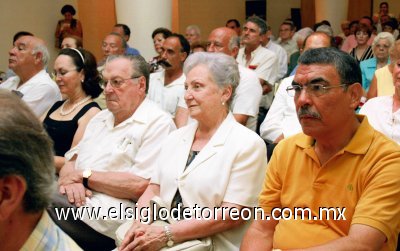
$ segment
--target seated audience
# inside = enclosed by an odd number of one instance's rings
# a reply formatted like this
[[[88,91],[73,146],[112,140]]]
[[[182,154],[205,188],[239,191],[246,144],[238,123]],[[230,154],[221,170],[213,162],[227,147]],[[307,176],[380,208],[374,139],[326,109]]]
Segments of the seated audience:
[[[366,25],[360,24],[357,28],[354,34],[356,39],[357,45],[350,51],[350,55],[359,63],[362,61],[372,58],[374,56],[372,48],[369,44],[368,46],[368,41],[371,36],[371,31]]]
[[[1,250],[73,250],[81,250],[78,245],[57,226],[50,218],[45,209],[50,204],[51,196],[54,190],[54,167],[51,141],[38,120],[29,108],[16,96],[4,90],[0,90],[0,174],[0,236]]]
[[[82,40],[81,38],[73,35],[69,35],[63,38],[61,45],[61,49],[68,48],[73,48],[78,49],[76,48],[81,48],[83,47]]]
[[[0,89],[6,89],[11,91],[23,99],[38,117],[40,117],[57,101],[61,100],[61,95],[57,86],[46,71],[45,69],[50,58],[45,42],[41,39],[30,35],[25,35],[18,38],[13,45],[9,52],[9,62],[8,66],[17,75],[8,79],[0,85]]]
[[[299,66],[289,91],[293,93],[298,117],[304,133],[298,134],[279,143],[275,149],[267,169],[263,188],[258,201],[268,219],[255,220],[243,240],[241,250],[269,250],[273,249],[290,250],[395,250],[400,227],[400,198],[399,173],[400,147],[395,143],[371,127],[366,117],[354,114],[363,92],[361,84],[361,72],[355,59],[346,53],[333,48],[319,48],[304,52],[299,60]],[[284,219],[273,218],[282,216],[276,208],[286,209],[285,216],[291,211],[293,217]],[[307,209],[302,212],[298,211],[295,219],[295,208]]]
[[[393,47],[394,41],[392,34],[385,32],[380,32],[374,39],[372,46],[374,57],[367,60],[361,62],[360,65],[362,76],[362,85],[365,91],[367,92],[373,77],[376,70],[381,68],[385,66],[390,63],[389,56],[389,50]]]
[[[370,123],[375,129],[381,132],[399,144],[400,144],[400,77],[400,59],[394,62],[393,75],[394,87],[395,91],[392,96],[381,96],[368,100],[362,107],[359,114],[363,114],[367,116]]]
[[[392,74],[395,63],[400,59],[400,40],[397,40],[394,45],[390,51],[390,57],[391,63],[375,71],[374,77],[371,82],[369,90],[367,94],[367,100],[378,96],[385,96],[390,95],[390,96],[394,94],[394,89],[393,74]]]
[[[352,35],[347,36],[343,43],[341,47],[341,50],[350,53],[351,50],[357,46],[357,42],[355,34],[356,30],[359,26],[360,25],[365,25],[371,32],[370,38],[369,39],[367,43],[369,45],[371,45],[375,36],[376,35],[372,34],[373,26],[372,19],[368,16],[363,16],[358,22],[356,21],[351,22],[350,26],[351,34]]]
[[[166,38],[168,38],[172,33],[169,29],[160,27],[160,28],[155,29],[152,34],[153,43],[154,47],[155,50],[158,55],[152,58],[150,62],[151,70],[150,74],[151,73],[162,70],[162,66],[161,68],[159,62],[161,60],[162,50],[162,46]]]
[[[139,200],[138,204],[139,208],[149,206],[149,200],[158,195],[170,209],[187,207],[192,208],[197,207],[206,208],[224,207],[228,210],[224,212],[220,210],[211,220],[190,218],[183,219],[172,225],[163,226],[148,225],[136,220],[126,234],[120,250],[159,250],[163,247],[199,238],[211,237],[213,250],[238,250],[244,233],[251,221],[240,219],[234,221],[228,212],[229,209],[240,210],[244,208],[251,208],[255,206],[257,195],[261,189],[262,177],[261,173],[265,171],[266,161],[266,152],[264,143],[255,133],[236,122],[229,110],[233,92],[239,81],[239,74],[237,64],[233,58],[224,54],[199,52],[191,55],[185,63],[184,71],[187,78],[185,83],[186,89],[185,100],[189,108],[191,117],[197,121],[172,133],[166,140],[158,157],[158,166],[152,177],[150,184]]]
[[[66,232],[85,250],[111,250],[115,245],[114,238],[117,227],[125,221],[124,215],[118,215],[118,219],[109,218],[108,211],[111,208],[129,207],[134,208],[135,202],[146,189],[155,166],[156,157],[159,155],[160,145],[166,137],[175,127],[170,117],[146,97],[149,75],[149,67],[143,57],[119,55],[110,57],[106,62],[102,81],[108,109],[96,114],[90,121],[80,142],[65,155],[66,163],[61,169],[58,181],[60,194],[54,198],[53,205],[49,210],[53,219]],[[93,209],[99,209],[99,219],[93,221],[86,214],[81,222],[70,217],[67,221],[56,220],[55,208],[66,207],[74,208],[83,206]]]
[[[91,118],[100,111],[99,105],[93,101],[102,91],[99,83],[100,79],[99,74],[96,68],[96,61],[93,55],[88,51],[81,49],[66,48],[61,50],[54,64],[54,78],[59,87],[61,92],[66,99],[55,103],[42,119],[44,126],[54,143],[55,157],[54,157],[57,174],[65,162],[64,154],[72,147],[76,146],[82,138],[86,127]]]

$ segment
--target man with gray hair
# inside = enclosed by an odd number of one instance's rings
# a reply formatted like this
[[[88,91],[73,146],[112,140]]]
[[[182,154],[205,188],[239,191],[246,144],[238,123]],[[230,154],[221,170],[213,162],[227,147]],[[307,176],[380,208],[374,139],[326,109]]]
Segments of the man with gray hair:
[[[286,89],[288,94],[294,98],[298,118],[303,132],[280,142],[275,149],[268,166],[263,188],[259,198],[259,204],[264,214],[262,219],[258,218],[249,229],[242,243],[242,250],[269,250],[273,249],[292,250],[395,250],[400,229],[400,187],[399,176],[400,146],[377,131],[369,123],[367,117],[354,114],[363,93],[361,82],[361,71],[355,59],[348,54],[335,48],[330,47],[307,50],[299,57],[299,66],[291,86]]]
[[[77,244],[58,227],[50,218],[45,209],[50,203],[55,184],[52,144],[50,139],[39,121],[26,104],[16,96],[4,90],[0,90],[0,207],[0,236],[1,250],[81,250]]]
[[[263,94],[271,93],[273,97],[273,87],[277,78],[279,63],[278,59],[274,52],[267,49],[262,46],[262,36],[266,34],[267,28],[266,22],[257,16],[254,16],[247,19],[243,29],[242,44],[243,42],[244,47],[240,49],[236,59],[239,64],[255,71],[260,81],[260,83],[263,88]]]
[[[262,95],[262,89],[257,76],[255,72],[241,65],[238,65],[240,74],[240,81],[235,91],[231,105],[231,110],[236,120],[250,129],[255,131],[257,123],[257,118],[259,105]],[[208,37],[207,48],[207,52],[220,52],[233,57],[234,59],[237,55],[240,47],[239,38],[234,30],[226,27],[221,27],[213,30]]]
[[[110,238],[114,238],[116,229],[129,217],[123,213],[114,218],[109,214],[112,209],[117,209],[121,207],[133,209],[136,201],[147,187],[150,178],[154,169],[161,145],[164,139],[175,127],[171,117],[146,97],[149,79],[149,66],[142,56],[114,55],[108,58],[102,73],[103,78],[102,83],[106,100],[107,109],[99,113],[91,119],[79,144],[64,155],[67,161],[60,171],[59,182],[59,190],[61,195],[56,198],[51,213],[53,219],[57,217],[55,208],[59,206],[80,208],[84,206],[98,211],[100,218],[95,220],[85,215],[81,222],[70,218],[65,222],[58,219],[57,223],[79,244],[86,250],[104,250],[107,244],[115,245]]]
[[[57,85],[50,77],[45,68],[46,68],[49,60],[49,53],[43,40],[34,36],[20,36],[14,43],[9,52],[9,63],[8,67],[17,75],[8,79],[0,85],[0,89],[6,89],[11,91],[23,99],[38,117],[40,117],[57,101],[61,100],[61,94]]]

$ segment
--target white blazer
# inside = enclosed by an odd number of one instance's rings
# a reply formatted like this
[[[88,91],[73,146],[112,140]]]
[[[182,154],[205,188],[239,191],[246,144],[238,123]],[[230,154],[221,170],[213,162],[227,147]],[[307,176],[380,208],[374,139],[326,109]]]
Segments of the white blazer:
[[[247,207],[253,207],[257,205],[258,196],[261,190],[267,164],[265,143],[257,134],[237,122],[230,112],[226,118],[209,141],[185,170],[186,164],[198,124],[193,123],[171,133],[164,142],[158,161],[158,165],[150,183],[160,184],[160,196],[169,207],[178,188],[182,197],[184,206],[193,209],[196,205],[202,208],[206,207],[212,210],[216,207],[220,207],[223,202],[233,203]],[[238,250],[248,224],[213,236],[213,242],[215,250]]]

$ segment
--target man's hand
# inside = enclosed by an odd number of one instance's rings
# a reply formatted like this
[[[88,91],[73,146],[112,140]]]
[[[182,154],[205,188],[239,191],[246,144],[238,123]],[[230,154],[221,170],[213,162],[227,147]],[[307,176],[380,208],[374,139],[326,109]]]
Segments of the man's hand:
[[[260,83],[262,87],[262,94],[265,95],[272,91],[273,89],[272,85],[270,84],[266,81],[262,79],[258,79],[260,80]]]
[[[64,195],[66,195],[68,200],[71,204],[75,204],[76,207],[79,207],[85,204],[86,200],[86,197],[90,197],[92,196],[92,192],[84,187],[83,184],[79,183],[73,183],[75,184],[60,185],[59,192]]]
[[[83,170],[73,170],[65,174],[60,173],[60,176],[58,182],[59,186],[71,184],[78,183],[82,184],[83,180]]]

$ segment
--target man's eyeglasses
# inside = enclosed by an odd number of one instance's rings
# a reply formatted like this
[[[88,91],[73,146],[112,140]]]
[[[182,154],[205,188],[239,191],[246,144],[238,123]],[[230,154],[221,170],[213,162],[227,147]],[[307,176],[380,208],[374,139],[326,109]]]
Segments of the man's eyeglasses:
[[[292,97],[299,96],[302,90],[304,89],[308,95],[317,97],[326,94],[331,88],[345,87],[349,85],[344,84],[332,86],[325,86],[322,84],[310,84],[304,85],[302,86],[297,84],[293,84],[293,85],[286,88],[288,95]]]
[[[128,78],[126,79],[118,78],[110,79],[106,79],[102,78],[99,83],[102,88],[105,89],[109,83],[113,88],[119,88],[128,80],[133,79],[137,79],[141,77],[142,76],[137,76],[135,77]]]

